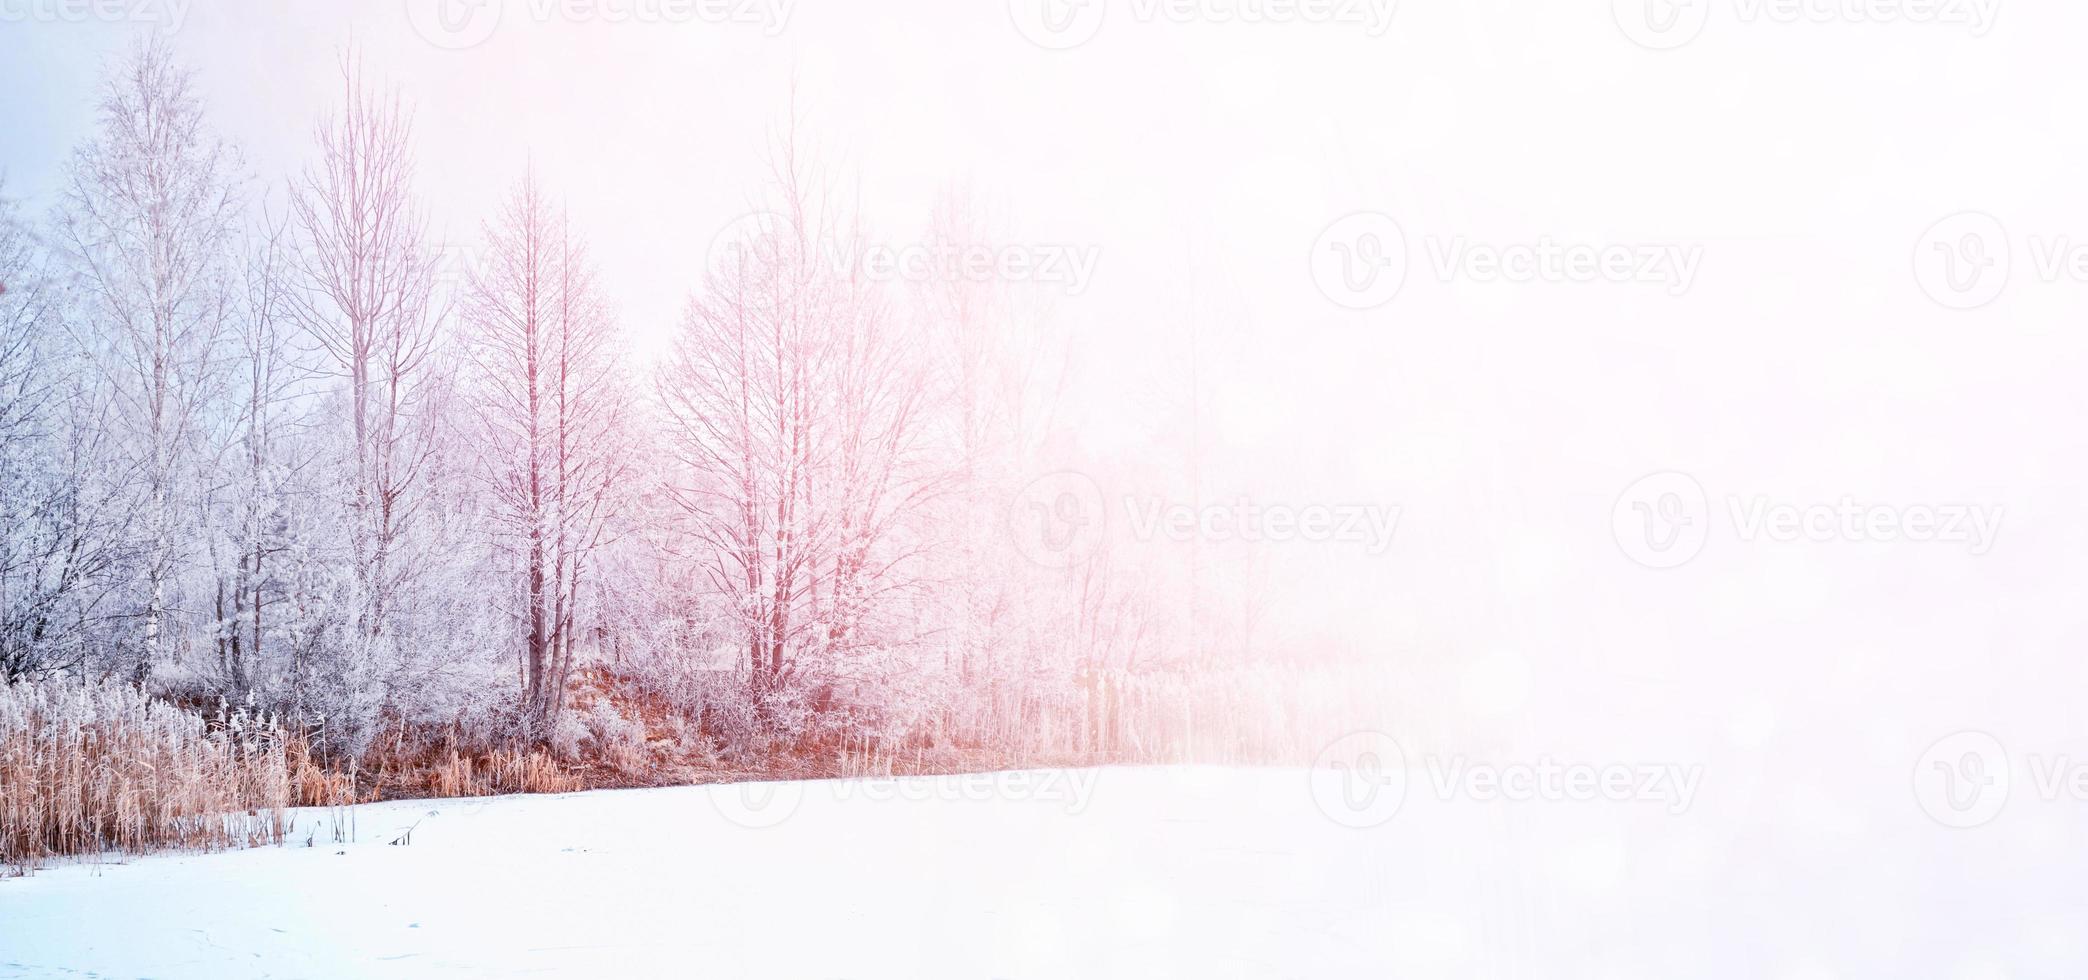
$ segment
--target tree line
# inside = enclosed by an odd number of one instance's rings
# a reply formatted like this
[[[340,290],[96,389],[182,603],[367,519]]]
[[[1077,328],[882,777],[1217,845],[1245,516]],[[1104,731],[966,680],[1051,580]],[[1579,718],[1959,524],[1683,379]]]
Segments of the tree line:
[[[0,199],[0,679],[107,678],[277,712],[352,757],[391,725],[468,724],[499,738],[554,743],[572,728],[578,671],[611,669],[675,705],[725,748],[985,742],[1035,751],[1121,748],[1132,715],[1192,700],[1173,688],[1129,689],[1138,669],[1197,655],[1213,633],[1193,566],[1187,595],[1114,559],[1109,547],[1058,568],[1026,557],[1010,506],[1068,436],[1057,403],[1070,372],[1070,349],[1016,284],[968,277],[895,284],[830,257],[860,253],[868,235],[831,174],[788,132],[767,155],[763,207],[693,281],[665,358],[642,366],[631,357],[582,227],[526,165],[482,229],[466,270],[449,269],[415,186],[412,106],[344,57],[337,100],[314,122],[306,164],[272,183],[246,173],[238,149],[214,135],[192,77],[163,42],[131,49],[103,80],[96,131],[66,161],[60,197],[41,220]],[[926,221],[934,247],[960,249],[990,240],[979,213],[955,194]],[[1260,607],[1247,597],[1236,618],[1242,648]]]

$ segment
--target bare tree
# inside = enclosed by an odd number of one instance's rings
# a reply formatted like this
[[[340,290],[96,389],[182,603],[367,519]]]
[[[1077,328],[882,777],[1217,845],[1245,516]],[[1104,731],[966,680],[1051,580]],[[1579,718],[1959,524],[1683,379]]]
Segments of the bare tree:
[[[401,551],[407,527],[423,499],[422,476],[436,447],[433,402],[439,392],[439,309],[425,220],[412,195],[411,116],[395,94],[379,94],[364,83],[354,56],[344,56],[341,68],[343,102],[317,126],[318,159],[294,184],[290,203],[303,240],[297,262],[304,289],[291,292],[295,317],[323,351],[331,371],[345,380],[349,420],[347,534],[353,593],[347,618],[353,638],[351,670],[368,671],[390,641],[395,605],[418,564]]]
[[[216,390],[229,304],[229,237],[240,205],[234,153],[207,133],[189,73],[175,64],[163,41],[141,43],[108,81],[100,103],[101,133],[77,149],[69,167],[56,232],[75,269],[85,306],[74,334],[107,386],[121,434],[113,448],[139,483],[142,547],[141,637],[130,672],[141,681],[163,657],[173,578],[187,559],[189,504],[204,414]]]
[[[481,449],[481,473],[520,569],[521,685],[524,724],[535,737],[545,737],[556,718],[573,664],[582,588],[634,463],[626,435],[630,402],[621,381],[612,320],[596,286],[583,246],[572,237],[566,217],[547,202],[532,172],[524,176],[486,232],[490,250],[471,276],[466,303]]]
[[[848,280],[835,318],[830,418],[834,443],[832,470],[824,484],[835,513],[835,533],[824,617],[828,623],[828,653],[843,657],[862,643],[913,641],[915,630],[879,614],[892,609],[919,580],[916,564],[927,546],[927,537],[915,533],[902,543],[903,524],[921,516],[927,503],[948,487],[947,473],[931,456],[929,417],[933,404],[920,339],[910,333],[911,323],[894,313],[875,286],[856,274]]]
[[[1032,296],[1004,281],[945,275],[914,285],[914,316],[925,325],[933,373],[935,433],[947,456],[949,492],[941,498],[936,578],[949,639],[944,648],[954,653],[954,669],[961,680],[997,676],[1007,649],[1017,646],[1009,632],[1038,599],[1035,568],[1010,548],[997,513],[1038,470],[1033,456],[1051,430],[1067,373],[1068,352],[1062,340],[1045,330]],[[969,192],[948,191],[931,217],[928,244],[937,253],[969,254],[998,247],[993,226]]]
[[[232,331],[236,359],[231,372],[227,441],[220,453],[220,470],[229,477],[217,490],[216,533],[210,538],[218,569],[215,600],[217,665],[230,691],[242,695],[254,689],[256,667],[266,662],[271,605],[283,600],[286,577],[275,567],[278,557],[297,546],[292,533],[290,495],[304,490],[298,484],[311,458],[294,437],[304,421],[298,402],[310,374],[293,346],[297,334],[292,323],[287,232],[283,225],[264,221],[246,250],[243,280]]]
[[[921,379],[876,288],[849,259],[860,251],[860,237],[814,167],[786,139],[771,166],[778,206],[762,212],[731,256],[709,271],[703,292],[690,303],[658,389],[671,444],[684,473],[674,492],[705,552],[705,575],[743,630],[750,689],[762,704],[813,658],[828,665],[866,639],[860,632],[873,613],[889,607],[905,587],[913,550],[894,533],[930,492],[918,457],[924,420]]]
[[[707,556],[702,559],[711,587],[723,596],[744,632],[751,690],[759,698],[780,684],[788,652],[806,630],[817,559],[830,537],[830,526],[810,507],[811,471],[819,462],[815,392],[823,386],[823,338],[810,328],[813,284],[803,283],[809,232],[791,217],[773,216],[727,268],[714,271],[705,295],[690,302],[658,390],[686,481],[674,489]]]

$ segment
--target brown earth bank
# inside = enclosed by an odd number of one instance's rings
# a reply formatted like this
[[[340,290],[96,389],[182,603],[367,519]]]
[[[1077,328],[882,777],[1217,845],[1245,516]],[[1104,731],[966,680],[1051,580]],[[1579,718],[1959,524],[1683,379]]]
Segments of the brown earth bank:
[[[389,800],[657,787],[735,782],[961,774],[1021,768],[1074,767],[1143,760],[1132,754],[1057,753],[1016,759],[993,747],[923,745],[894,750],[837,744],[778,745],[758,759],[724,760],[717,739],[663,698],[647,694],[633,679],[597,667],[582,671],[567,702],[567,718],[608,715],[631,723],[618,739],[593,730],[564,745],[525,747],[486,744],[453,726],[414,726],[393,722],[361,758],[345,762],[314,757],[301,739],[291,737],[290,754],[294,806],[324,806]]]

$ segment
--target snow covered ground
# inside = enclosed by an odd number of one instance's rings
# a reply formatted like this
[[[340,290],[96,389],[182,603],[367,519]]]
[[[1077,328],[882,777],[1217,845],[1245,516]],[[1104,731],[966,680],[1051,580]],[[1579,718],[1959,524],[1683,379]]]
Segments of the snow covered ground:
[[[2081,961],[2088,885],[2015,835],[1952,831],[1924,818],[1910,800],[1880,819],[1737,824],[1711,784],[1685,808],[1670,799],[1492,800],[1435,794],[1416,769],[1396,812],[1335,773],[1201,768],[1132,768],[876,781],[709,787],[378,804],[355,808],[356,843],[332,845],[325,814],[304,813],[293,847],[51,868],[0,884],[0,975],[68,977],[1037,977],[1982,977],[2059,975]]]

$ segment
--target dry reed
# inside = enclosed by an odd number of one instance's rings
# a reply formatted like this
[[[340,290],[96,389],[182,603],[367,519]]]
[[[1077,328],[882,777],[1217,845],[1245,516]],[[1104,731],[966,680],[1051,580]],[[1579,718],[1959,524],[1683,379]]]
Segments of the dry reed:
[[[585,787],[580,778],[569,772],[546,752],[497,749],[481,755],[465,755],[450,749],[446,756],[427,770],[422,788],[428,796],[441,798],[482,796],[512,793],[560,793],[577,791]]]
[[[281,842],[292,787],[280,728],[267,719],[237,709],[212,722],[126,685],[51,681],[0,684],[0,862],[25,870],[48,858],[175,849],[212,849]]]

